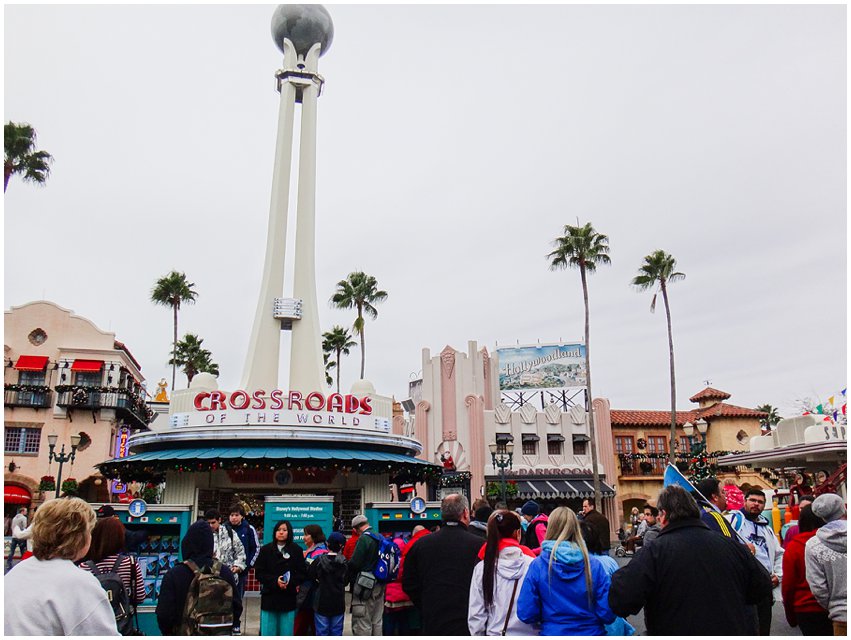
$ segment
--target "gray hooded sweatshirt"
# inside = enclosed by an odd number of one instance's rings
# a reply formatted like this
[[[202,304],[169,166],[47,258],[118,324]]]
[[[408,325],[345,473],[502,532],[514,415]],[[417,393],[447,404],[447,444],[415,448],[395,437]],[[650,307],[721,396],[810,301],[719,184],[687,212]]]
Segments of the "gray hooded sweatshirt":
[[[807,541],[805,551],[806,578],[812,593],[821,606],[828,610],[830,619],[839,622],[847,622],[847,520],[838,520],[829,523],[819,529],[816,535]]]

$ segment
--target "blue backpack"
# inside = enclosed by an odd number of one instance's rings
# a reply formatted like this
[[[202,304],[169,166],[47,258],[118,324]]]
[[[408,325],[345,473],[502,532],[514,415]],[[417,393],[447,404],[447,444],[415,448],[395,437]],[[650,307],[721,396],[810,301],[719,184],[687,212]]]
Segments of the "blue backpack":
[[[378,543],[378,552],[376,562],[372,570],[376,580],[382,583],[391,582],[397,578],[401,556],[401,552],[398,546],[391,540],[375,533],[371,531],[366,531],[365,534],[369,536]]]

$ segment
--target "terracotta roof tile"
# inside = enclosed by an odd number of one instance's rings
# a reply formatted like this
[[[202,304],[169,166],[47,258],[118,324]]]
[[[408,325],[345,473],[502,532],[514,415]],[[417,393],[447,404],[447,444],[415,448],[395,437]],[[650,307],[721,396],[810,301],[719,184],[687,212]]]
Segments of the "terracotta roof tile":
[[[611,412],[611,421],[613,426],[617,425],[624,426],[670,426],[671,422],[671,416],[670,411],[636,410],[617,410],[613,409]],[[696,417],[695,412],[691,411],[685,412],[680,411],[676,412],[676,424],[681,426],[688,421],[693,421]]]
[[[768,414],[752,409],[722,403],[718,403],[710,407],[688,411],[676,411],[676,422],[679,427],[688,421],[693,422],[699,418],[730,417],[745,417],[762,418]],[[620,410],[612,409],[611,414],[611,420],[612,426],[670,426],[670,411],[640,410]]]
[[[727,404],[722,402],[703,409],[698,409],[693,412],[700,417],[748,417],[761,418],[767,416],[767,413],[753,409]]]
[[[691,402],[700,402],[701,400],[714,399],[724,400],[732,397],[729,393],[708,387],[688,399]]]

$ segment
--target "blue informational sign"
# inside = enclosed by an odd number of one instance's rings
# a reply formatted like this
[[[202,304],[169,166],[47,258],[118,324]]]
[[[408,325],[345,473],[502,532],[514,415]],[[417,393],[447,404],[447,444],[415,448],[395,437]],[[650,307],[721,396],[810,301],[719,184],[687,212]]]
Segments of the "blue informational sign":
[[[135,517],[140,517],[144,515],[147,511],[147,506],[146,502],[142,499],[134,499],[129,503],[128,508],[128,512],[130,516]]]
[[[410,501],[410,509],[413,513],[418,515],[424,513],[427,507],[424,499],[420,497],[417,497]]]
[[[283,520],[287,520],[292,524],[294,541],[306,549],[303,539],[304,527],[310,524],[315,524],[321,527],[326,537],[333,531],[333,496],[271,496],[266,498],[263,531],[263,544],[271,542],[273,538],[273,530],[276,524]]]

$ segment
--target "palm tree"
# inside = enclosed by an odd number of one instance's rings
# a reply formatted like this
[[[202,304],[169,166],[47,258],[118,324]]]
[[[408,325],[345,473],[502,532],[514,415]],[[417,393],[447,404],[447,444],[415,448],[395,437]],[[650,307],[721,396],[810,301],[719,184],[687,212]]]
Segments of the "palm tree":
[[[361,360],[360,379],[364,378],[365,359],[364,322],[364,312],[374,319],[377,318],[378,312],[373,305],[385,301],[389,295],[384,291],[378,290],[377,279],[362,272],[351,272],[346,279],[337,283],[337,290],[331,298],[331,304],[338,308],[345,309],[356,308],[358,314],[353,326],[354,332],[360,336]]]
[[[598,467],[592,388],[591,383],[589,309],[587,274],[595,272],[598,265],[610,265],[608,237],[595,231],[590,222],[580,227],[577,220],[577,226],[565,225],[564,230],[565,235],[554,239],[555,250],[547,255],[551,270],[565,269],[578,266],[580,272],[584,302],[585,342],[585,358],[588,399],[589,432],[590,438],[594,492],[596,505],[602,505]]]
[[[766,432],[770,432],[775,425],[777,425],[782,418],[779,414],[777,408],[769,404],[765,404],[756,407],[756,410],[766,413],[768,415],[760,419],[760,425]]]
[[[14,123],[10,121],[4,125],[4,192],[6,191],[10,177],[14,174],[22,174],[23,180],[40,184],[44,184],[49,174],[53,157],[48,152],[35,150],[36,136],[36,131],[31,125],[24,123]]]
[[[194,334],[186,334],[181,341],[177,343],[175,353],[168,363],[174,366],[180,366],[187,377],[189,385],[197,373],[206,372],[218,376],[219,372],[218,365],[212,361],[212,353],[202,346],[203,340]]]
[[[676,261],[674,257],[660,249],[644,257],[644,263],[640,266],[638,275],[630,282],[641,291],[646,291],[658,285],[664,300],[667,322],[669,349],[671,400],[671,424],[669,450],[669,463],[673,464],[675,460],[676,428],[676,398],[674,352],[670,310],[667,289],[669,283],[676,282],[685,278],[685,274],[676,271]],[[651,304],[651,312],[655,311],[657,295],[655,292]]]
[[[151,294],[151,300],[156,304],[173,307],[173,344],[172,361],[176,360],[176,354],[178,338],[178,312],[182,303],[193,304],[198,294],[191,288],[196,285],[188,281],[184,273],[180,273],[173,270],[167,275],[157,280]],[[176,375],[176,364],[173,362],[172,390],[174,391]]]
[[[331,331],[323,333],[323,350],[329,354],[334,353],[337,359],[332,363],[336,368],[336,383],[337,393],[340,393],[340,371],[341,355],[350,355],[350,349],[358,344],[352,340],[352,336],[347,329],[336,324]]]

